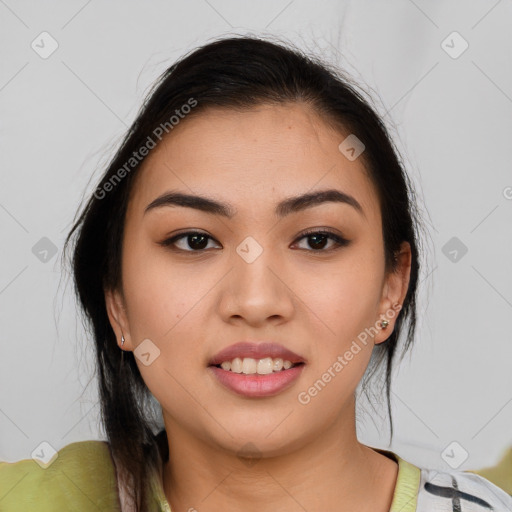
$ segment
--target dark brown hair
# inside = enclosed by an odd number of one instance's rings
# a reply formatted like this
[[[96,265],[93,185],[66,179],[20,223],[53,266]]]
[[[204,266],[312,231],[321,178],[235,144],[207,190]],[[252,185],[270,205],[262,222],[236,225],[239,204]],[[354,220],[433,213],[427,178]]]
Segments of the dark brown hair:
[[[262,104],[280,104],[300,101],[310,105],[326,123],[336,127],[341,133],[354,134],[366,145],[363,157],[366,170],[378,194],[382,217],[386,270],[391,273],[397,268],[395,256],[403,240],[411,244],[412,260],[409,288],[392,333],[385,342],[374,347],[371,360],[362,382],[365,390],[368,379],[378,369],[383,372],[392,437],[393,431],[390,400],[390,382],[400,336],[403,336],[402,358],[413,341],[416,324],[416,300],[419,266],[417,229],[420,225],[413,196],[413,190],[394,145],[382,121],[363,96],[339,71],[291,46],[254,37],[243,36],[220,39],[199,48],[180,59],[163,73],[148,96],[101,179],[95,192],[86,203],[66,238],[65,249],[75,236],[72,259],[75,289],[86,320],[91,327],[95,345],[101,408],[101,418],[114,459],[131,475],[131,488],[138,510],[147,510],[149,473],[157,464],[158,451],[155,434],[161,428],[152,409],[152,397],[140,374],[132,352],[119,350],[106,310],[105,289],[121,289],[121,257],[123,232],[128,200],[143,159],[133,163],[133,153],[148,143],[149,137],[158,144],[158,127],[167,126],[166,133],[172,129],[170,119],[185,105],[196,104],[188,110],[187,117],[196,116],[209,107],[244,110]]]

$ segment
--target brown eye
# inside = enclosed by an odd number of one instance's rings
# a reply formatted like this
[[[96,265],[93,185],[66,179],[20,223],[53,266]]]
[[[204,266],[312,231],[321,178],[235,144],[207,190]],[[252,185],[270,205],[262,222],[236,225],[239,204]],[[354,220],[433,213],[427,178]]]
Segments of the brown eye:
[[[175,246],[177,250],[188,252],[197,252],[207,249],[208,241],[214,239],[205,233],[196,231],[185,232],[160,242],[160,245],[167,247]],[[177,242],[181,242],[181,247],[177,246]]]
[[[298,240],[307,239],[309,247],[311,248],[313,252],[327,252],[338,249],[349,244],[349,240],[342,237],[335,233],[328,231],[311,231],[303,233]],[[329,248],[325,249],[329,241],[333,242]]]

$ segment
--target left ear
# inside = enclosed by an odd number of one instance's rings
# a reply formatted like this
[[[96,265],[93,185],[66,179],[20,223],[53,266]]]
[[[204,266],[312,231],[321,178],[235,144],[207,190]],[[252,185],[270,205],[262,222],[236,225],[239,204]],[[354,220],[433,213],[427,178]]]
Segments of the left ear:
[[[385,282],[379,309],[379,318],[377,322],[377,327],[379,331],[374,338],[374,343],[377,344],[384,342],[390,335],[393,331],[395,322],[407,293],[410,279],[411,261],[412,258],[410,244],[404,241],[401,245],[399,251],[396,255],[397,265],[396,270],[388,275]],[[380,326],[380,320],[386,320],[390,323],[385,329]]]

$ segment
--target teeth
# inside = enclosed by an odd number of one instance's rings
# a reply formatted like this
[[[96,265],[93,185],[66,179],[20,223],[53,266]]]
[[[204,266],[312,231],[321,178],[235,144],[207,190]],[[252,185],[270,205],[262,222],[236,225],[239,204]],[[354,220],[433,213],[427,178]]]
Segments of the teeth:
[[[235,358],[231,363],[231,371],[237,373],[241,373],[242,371],[242,360],[239,358]]]
[[[273,370],[275,371],[279,371],[282,369],[283,365],[283,359],[279,358],[277,358],[273,360]]]
[[[284,367],[285,370],[290,368],[294,365],[290,361],[279,358],[274,359],[270,357],[267,357],[262,359],[257,360],[253,358],[236,358],[231,361],[225,361],[220,364],[221,368],[227,371],[231,371],[235,373],[254,374],[258,374],[263,375],[281,371]]]
[[[247,374],[255,374],[257,371],[257,364],[255,359],[249,358],[244,358],[242,362],[242,373]]]
[[[273,372],[273,362],[272,358],[268,357],[267,358],[261,359],[259,361],[257,365],[257,373],[260,374],[269,374]]]

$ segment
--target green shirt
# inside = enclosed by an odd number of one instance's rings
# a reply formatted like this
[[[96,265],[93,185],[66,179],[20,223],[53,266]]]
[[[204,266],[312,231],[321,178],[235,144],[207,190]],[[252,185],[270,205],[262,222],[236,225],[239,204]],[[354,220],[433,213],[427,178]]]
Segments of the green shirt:
[[[76,510],[84,512],[121,511],[115,468],[107,442],[92,440],[76,442],[67,445],[57,452],[57,457],[45,469],[32,459],[25,459],[14,463],[0,462],[0,512],[42,512]],[[480,476],[463,472],[444,472],[420,469],[392,452],[375,448],[373,449],[395,460],[399,466],[398,476],[390,512],[434,512],[453,509],[441,507],[449,505],[447,500],[462,500],[467,507],[461,510],[480,510],[482,501],[494,507],[495,511],[510,511],[512,508],[500,508],[501,504],[508,507],[512,502],[510,496]],[[151,511],[172,512],[164,494],[160,470],[152,477],[153,501]],[[436,480],[439,485],[433,484],[435,478],[446,477],[453,483],[454,474],[458,483],[450,488],[446,481]],[[446,495],[446,484],[453,495]]]
[[[56,458],[45,469],[32,459],[25,459],[14,463],[0,462],[0,512],[32,511],[41,512],[76,510],[82,512],[121,511],[115,468],[107,442],[94,440],[70,443],[59,450]],[[150,510],[171,512],[161,487],[159,476],[153,477],[153,506]]]

